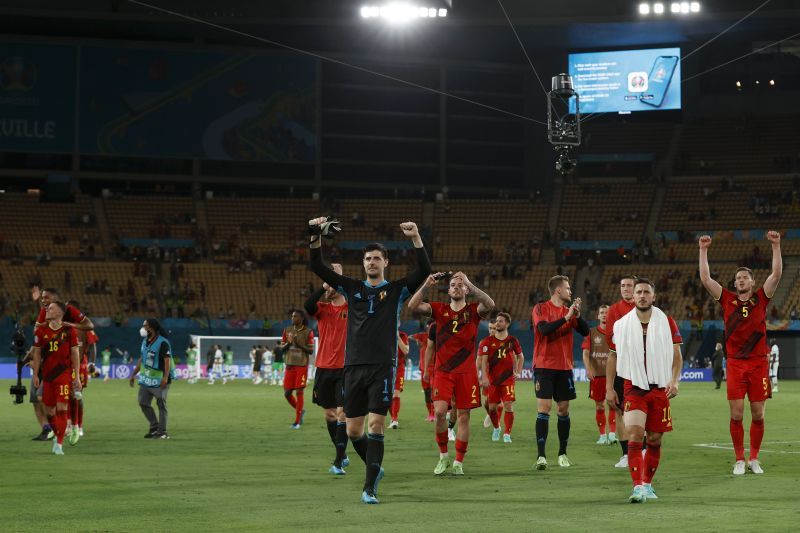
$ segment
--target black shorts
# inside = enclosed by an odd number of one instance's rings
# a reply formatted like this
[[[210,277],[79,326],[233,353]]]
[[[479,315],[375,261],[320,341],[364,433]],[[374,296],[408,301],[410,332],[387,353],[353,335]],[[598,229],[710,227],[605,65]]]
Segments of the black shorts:
[[[614,381],[614,389],[618,397],[619,402],[616,407],[618,410],[622,410],[622,406],[624,405],[624,379],[617,375]]]
[[[534,369],[535,394],[538,399],[552,399],[558,402],[572,400],[576,398],[573,374],[572,370]]]
[[[317,368],[315,374],[315,381],[313,391],[313,402],[323,408],[327,409],[331,409],[339,407],[343,405],[344,369],[337,369]]]
[[[343,406],[346,417],[353,418],[364,416],[368,413],[373,413],[385,416],[390,408],[395,380],[395,366],[381,365],[353,365],[344,367],[344,393]]]
[[[257,373],[261,372],[261,366],[262,366],[260,361],[257,362],[253,364],[253,373]]]

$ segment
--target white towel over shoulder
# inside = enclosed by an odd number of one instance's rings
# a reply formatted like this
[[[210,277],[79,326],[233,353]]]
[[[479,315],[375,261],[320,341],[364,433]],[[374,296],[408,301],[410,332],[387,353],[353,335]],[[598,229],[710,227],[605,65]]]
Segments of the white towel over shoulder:
[[[666,314],[656,307],[652,307],[652,312],[648,327],[646,339],[647,364],[645,369],[645,350],[643,335],[643,329],[635,308],[614,323],[613,339],[616,347],[617,361],[617,373],[620,377],[630,380],[634,386],[646,390],[650,388],[650,384],[656,384],[660,387],[666,387],[672,377],[672,366],[674,349],[670,325]]]

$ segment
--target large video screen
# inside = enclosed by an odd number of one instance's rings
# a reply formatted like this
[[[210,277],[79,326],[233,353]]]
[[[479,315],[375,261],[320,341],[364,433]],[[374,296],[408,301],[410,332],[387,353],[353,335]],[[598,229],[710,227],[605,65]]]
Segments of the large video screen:
[[[655,49],[603,52],[579,53],[569,55],[569,73],[572,77],[574,87],[580,96],[581,114],[609,112],[623,112],[665,110],[681,109],[680,48]]]

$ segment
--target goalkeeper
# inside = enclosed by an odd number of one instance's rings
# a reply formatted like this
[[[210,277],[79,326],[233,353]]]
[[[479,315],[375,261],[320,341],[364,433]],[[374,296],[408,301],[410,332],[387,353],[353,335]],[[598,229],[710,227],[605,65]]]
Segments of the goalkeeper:
[[[340,275],[324,262],[321,253],[321,237],[331,238],[342,229],[337,221],[322,217],[308,221],[311,240],[310,269],[328,284],[346,296],[348,304],[347,333],[344,367],[344,391],[343,406],[346,418],[346,430],[354,448],[366,465],[366,477],[361,498],[362,503],[377,504],[377,485],[383,477],[384,433],[385,420],[391,401],[391,387],[394,383],[397,351],[397,334],[400,307],[430,274],[431,265],[415,222],[405,222],[399,225],[403,233],[412,240],[416,253],[417,268],[406,277],[396,281],[386,281],[384,273],[389,264],[388,252],[384,246],[377,243],[369,244],[363,249],[362,262],[367,279],[359,280]]]

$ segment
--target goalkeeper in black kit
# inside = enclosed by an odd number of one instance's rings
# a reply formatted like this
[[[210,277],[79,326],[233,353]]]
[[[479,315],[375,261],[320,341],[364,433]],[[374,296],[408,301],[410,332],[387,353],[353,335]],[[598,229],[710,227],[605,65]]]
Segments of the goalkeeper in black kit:
[[[405,222],[399,225],[405,235],[412,240],[416,253],[417,268],[399,281],[387,281],[383,275],[389,264],[388,253],[385,247],[378,243],[368,244],[363,251],[363,263],[366,279],[358,280],[338,274],[323,260],[321,252],[321,237],[331,238],[341,230],[340,222],[322,217],[308,221],[311,240],[310,268],[320,278],[347,298],[349,308],[344,368],[344,395],[343,406],[346,417],[347,433],[355,449],[366,465],[366,477],[360,501],[369,504],[378,504],[377,487],[384,474],[383,467],[385,418],[391,403],[395,380],[397,345],[397,331],[401,306],[430,274],[431,265],[415,223]],[[368,431],[365,436],[365,421],[368,421]]]

